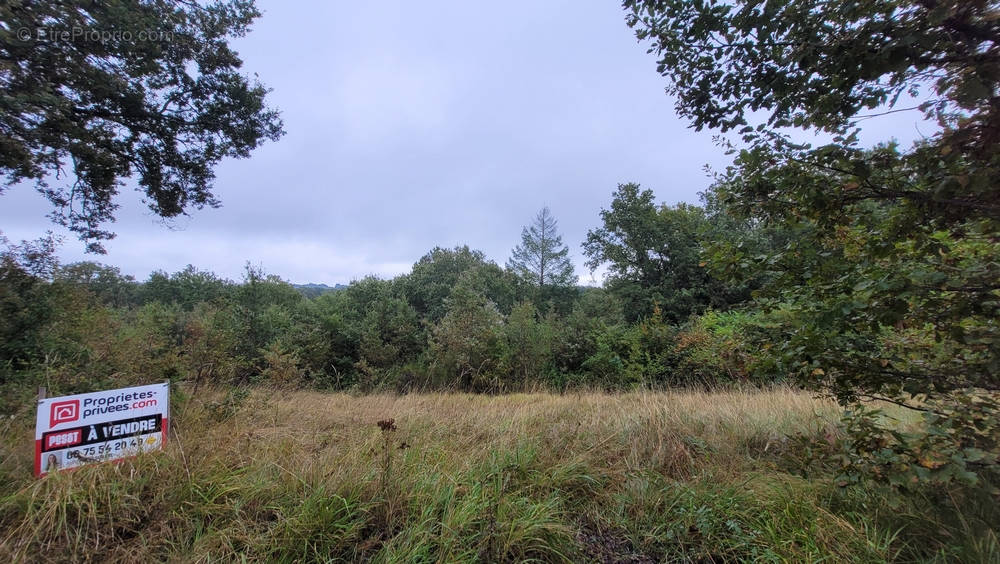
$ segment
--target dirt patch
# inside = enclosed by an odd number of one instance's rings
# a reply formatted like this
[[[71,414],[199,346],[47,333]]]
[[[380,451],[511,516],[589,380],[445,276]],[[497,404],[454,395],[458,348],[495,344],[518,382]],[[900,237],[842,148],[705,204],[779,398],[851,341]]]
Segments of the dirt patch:
[[[604,528],[592,523],[584,523],[576,534],[577,540],[583,548],[583,552],[588,561],[604,564],[625,563],[650,564],[657,562],[657,560],[635,548],[632,543],[623,532]]]

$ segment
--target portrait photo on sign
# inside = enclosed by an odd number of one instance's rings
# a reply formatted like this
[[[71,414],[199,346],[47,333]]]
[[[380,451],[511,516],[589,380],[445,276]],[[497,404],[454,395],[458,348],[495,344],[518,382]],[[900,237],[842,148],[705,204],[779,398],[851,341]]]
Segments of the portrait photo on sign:
[[[56,471],[62,468],[63,464],[63,457],[62,452],[56,452],[52,453],[48,453],[45,457],[42,472],[48,473]]]

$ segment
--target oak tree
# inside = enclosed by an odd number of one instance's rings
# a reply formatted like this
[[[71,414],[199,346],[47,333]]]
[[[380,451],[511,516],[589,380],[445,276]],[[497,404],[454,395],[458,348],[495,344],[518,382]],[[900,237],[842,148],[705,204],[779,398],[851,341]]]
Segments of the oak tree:
[[[762,270],[769,281],[759,303],[774,316],[776,332],[765,352],[777,373],[792,375],[853,407],[843,467],[863,472],[844,476],[845,483],[860,475],[877,476],[902,486],[922,482],[975,481],[980,471],[996,466],[996,446],[1000,441],[1000,300],[1000,270],[995,259],[1000,249],[1000,10],[993,0],[793,0],[789,1],[625,0],[627,19],[640,40],[648,40],[679,111],[695,127],[738,132],[735,164],[720,176],[715,192],[721,205],[732,213],[791,233],[788,244],[753,257],[733,247],[716,249],[714,266],[734,276]],[[906,111],[936,123],[938,129],[907,149],[890,142],[873,148],[859,143],[860,126],[881,115]],[[923,416],[923,429],[911,433],[888,427],[858,401],[877,398],[912,409]],[[795,141],[789,127],[825,133],[829,139],[818,147]]]
[[[215,166],[226,157],[244,158],[264,140],[276,140],[284,133],[278,112],[265,103],[266,87],[241,71],[242,62],[229,40],[243,36],[260,13],[251,0],[215,0],[206,2],[129,0],[90,2],[71,0],[56,2],[4,2],[0,10],[0,171],[5,177],[0,192],[23,181],[32,181],[54,206],[50,218],[77,233],[91,252],[102,252],[101,242],[114,236],[103,225],[114,219],[117,194],[128,179],[135,179],[147,205],[158,216],[171,219],[191,209],[220,204],[212,190]]]

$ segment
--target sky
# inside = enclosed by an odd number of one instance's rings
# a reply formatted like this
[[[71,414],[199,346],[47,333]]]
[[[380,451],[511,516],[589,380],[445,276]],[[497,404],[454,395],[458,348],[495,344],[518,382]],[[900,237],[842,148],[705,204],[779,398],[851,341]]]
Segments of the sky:
[[[389,277],[404,273],[431,248],[467,244],[503,266],[523,229],[544,205],[554,214],[583,284],[600,283],[601,270],[592,275],[584,265],[581,244],[620,183],[638,182],[667,204],[694,203],[711,182],[704,166],[721,170],[730,162],[708,131],[696,132],[674,113],[673,101],[664,93],[665,80],[655,72],[655,57],[636,41],[617,1],[473,2],[369,2],[257,0],[264,13],[248,36],[233,41],[246,69],[273,90],[267,100],[282,113],[286,135],[255,150],[249,159],[223,161],[216,169],[215,194],[222,202],[221,208],[197,210],[167,225],[145,208],[130,182],[123,189],[107,255],[87,255],[82,242],[49,222],[50,204],[29,185],[14,186],[0,196],[0,228],[10,240],[35,239],[49,230],[66,235],[58,255],[63,262],[94,260],[115,266],[143,281],[154,270],[177,272],[189,264],[238,281],[247,261],[294,283],[345,283],[369,275]],[[880,121],[865,131],[875,139],[897,138],[906,143],[923,133],[912,115],[903,113]]]

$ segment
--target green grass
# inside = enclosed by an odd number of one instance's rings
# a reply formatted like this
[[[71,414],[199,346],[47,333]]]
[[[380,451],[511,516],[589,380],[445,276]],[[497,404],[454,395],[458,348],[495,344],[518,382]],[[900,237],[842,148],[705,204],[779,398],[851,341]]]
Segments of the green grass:
[[[997,502],[991,495],[969,491],[933,491],[901,499],[873,487],[840,489],[822,472],[800,477],[787,435],[807,430],[819,436],[835,432],[836,406],[805,394],[781,388],[767,391],[740,391],[609,394],[521,394],[499,397],[453,394],[351,396],[344,394],[255,390],[246,395],[213,392],[179,400],[173,410],[174,435],[167,449],[117,464],[96,465],[38,480],[31,476],[33,414],[27,409],[2,423],[3,457],[0,470],[0,559],[14,561],[234,561],[315,562],[338,561],[413,562],[499,561],[770,562],[998,561]],[[397,431],[381,431],[374,422],[393,417]]]

